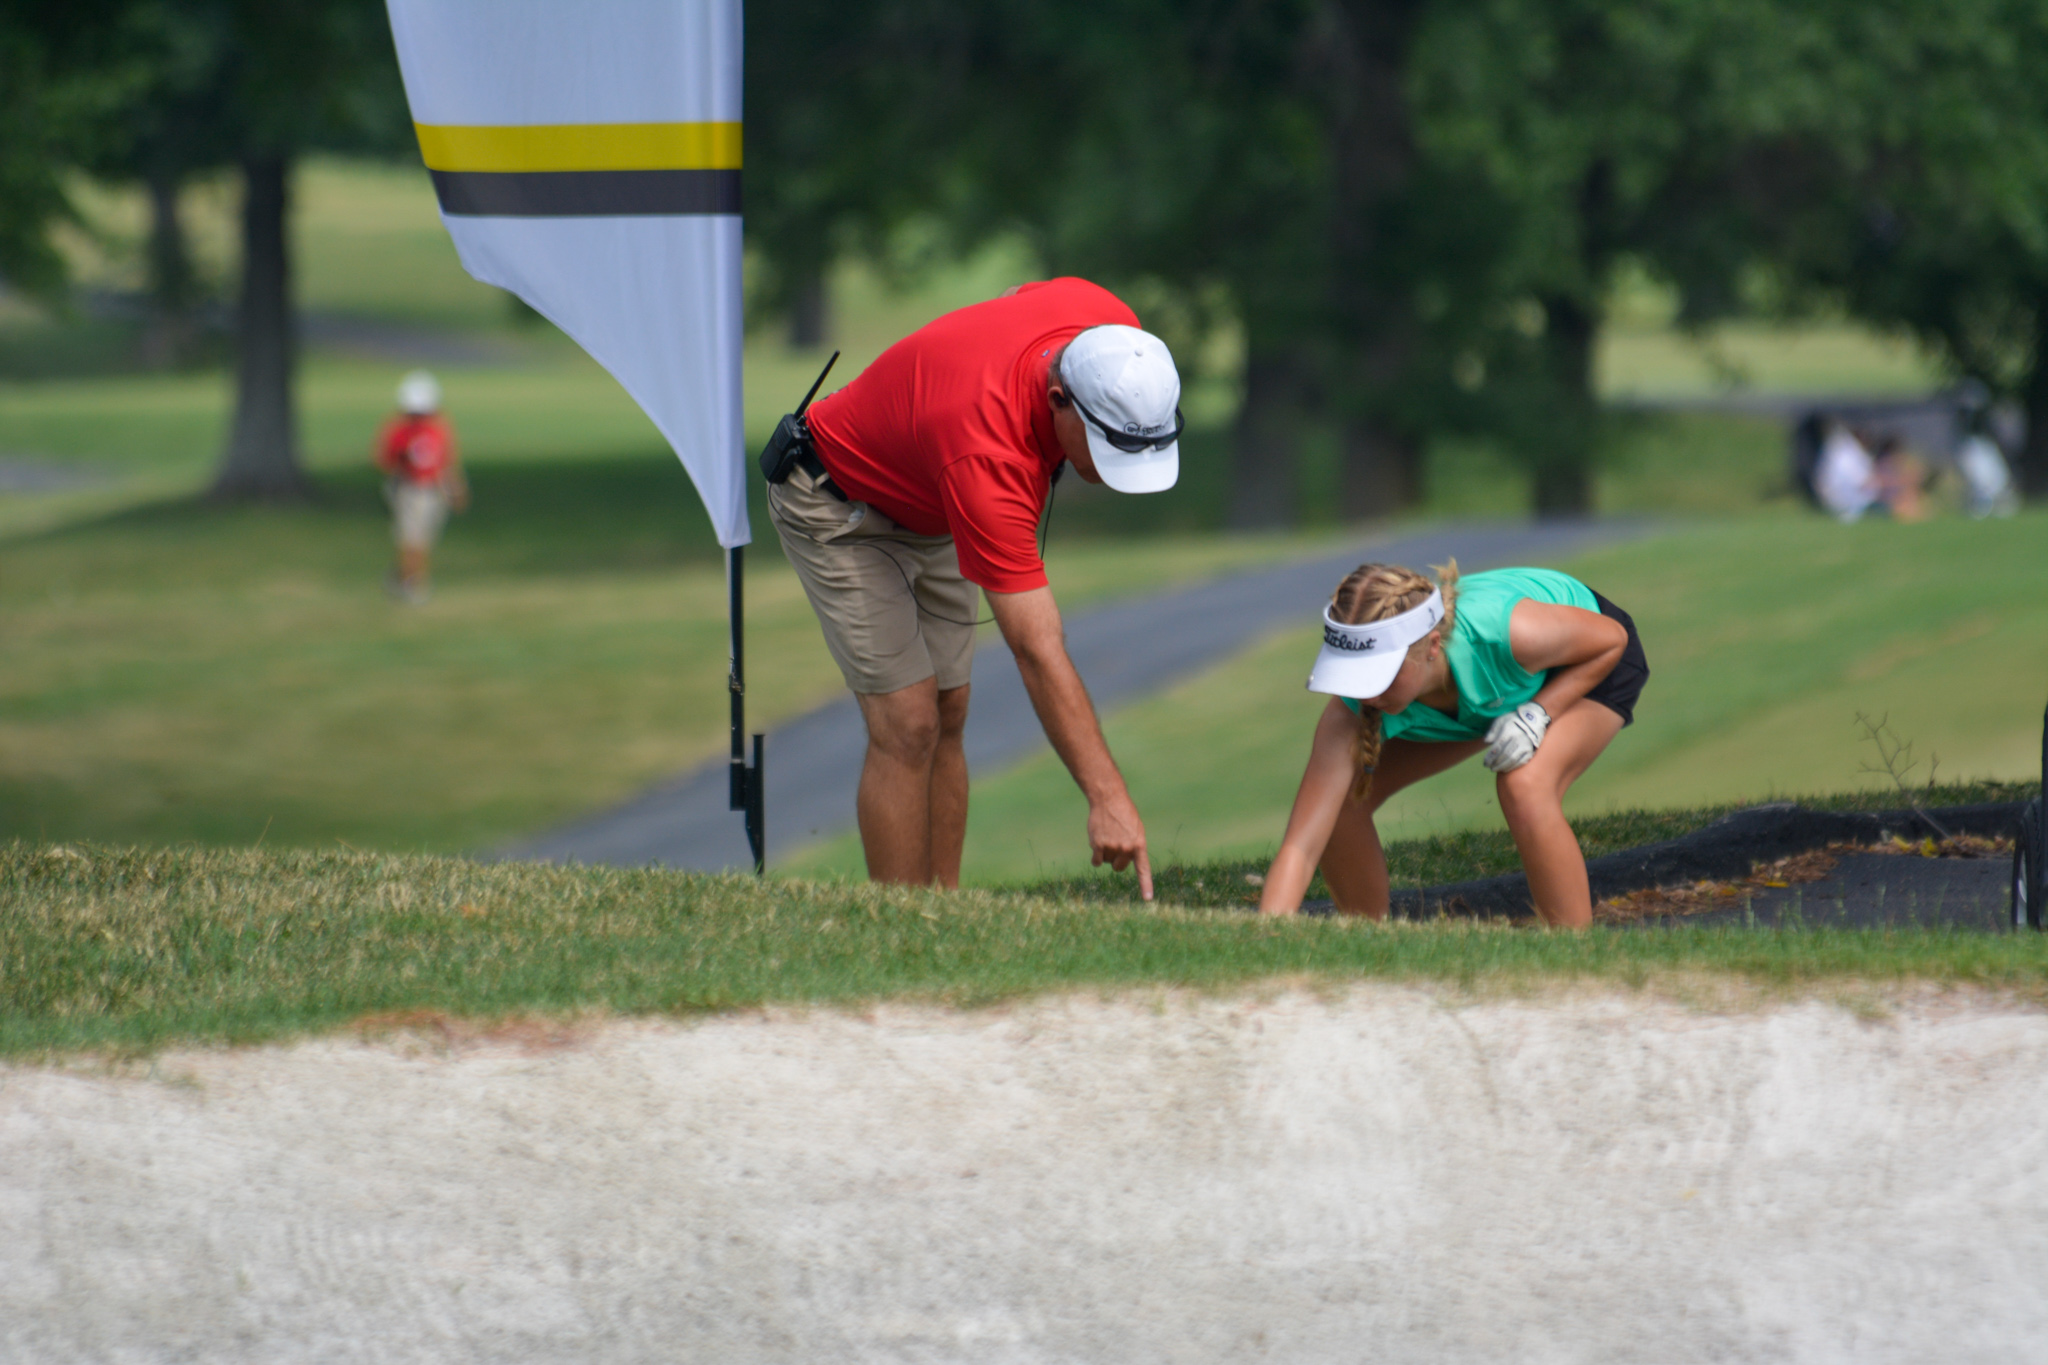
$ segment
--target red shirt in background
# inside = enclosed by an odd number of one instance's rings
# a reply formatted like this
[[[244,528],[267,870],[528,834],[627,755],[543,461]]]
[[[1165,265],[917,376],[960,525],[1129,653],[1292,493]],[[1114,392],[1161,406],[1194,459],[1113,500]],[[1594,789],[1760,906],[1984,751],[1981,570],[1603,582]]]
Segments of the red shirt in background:
[[[1043,587],[1047,581],[1035,538],[1054,472],[1065,457],[1055,436],[1044,384],[1049,360],[1073,335],[1099,324],[1139,325],[1134,312],[1110,292],[1083,279],[1063,278],[1023,286],[1014,295],[976,304],[941,317],[890,347],[848,386],[814,403],[806,415],[821,460],[847,497],[870,504],[913,533],[954,536],[962,574],[986,590],[1008,593]]]
[[[375,460],[381,470],[414,483],[437,483],[453,461],[454,433],[445,418],[438,414],[418,415],[399,414],[388,420],[378,438]]]

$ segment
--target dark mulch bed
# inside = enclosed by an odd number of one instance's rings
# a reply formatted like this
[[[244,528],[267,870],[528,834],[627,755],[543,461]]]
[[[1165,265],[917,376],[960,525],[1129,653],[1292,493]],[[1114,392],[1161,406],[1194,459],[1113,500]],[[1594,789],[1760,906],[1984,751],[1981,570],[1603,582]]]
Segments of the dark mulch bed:
[[[2000,932],[2010,930],[2010,852],[1990,857],[1935,857],[1879,852],[1845,852],[1830,871],[1813,882],[1743,888],[1728,906],[1696,912],[1647,916],[1623,922],[1629,927],[1685,925],[1737,925],[1764,928],[1795,927],[1869,928],[1934,927]]]
[[[1913,809],[1868,813],[1818,811],[1788,803],[1747,808],[1684,837],[1591,859],[1587,868],[1598,921],[1613,924],[1720,924],[1855,927],[1937,926],[1997,931],[2008,928],[2009,837],[2023,807],[2017,802],[1935,808],[1929,812],[1941,829]],[[1524,919],[1532,914],[1526,879],[1518,873],[1394,893],[1392,914],[1405,919],[1452,917]],[[1938,848],[1930,842],[1945,834],[1965,837]],[[1330,912],[1329,901],[1304,906],[1307,913]]]

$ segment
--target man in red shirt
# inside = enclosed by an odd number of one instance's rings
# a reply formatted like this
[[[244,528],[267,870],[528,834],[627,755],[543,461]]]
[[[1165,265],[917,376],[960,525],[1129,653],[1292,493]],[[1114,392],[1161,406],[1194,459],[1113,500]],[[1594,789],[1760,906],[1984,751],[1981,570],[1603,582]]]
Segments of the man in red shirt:
[[[1087,481],[1134,493],[1169,489],[1177,478],[1180,386],[1170,353],[1113,294],[1084,280],[1057,278],[945,315],[890,348],[850,384],[808,409],[809,445],[783,481],[769,485],[770,514],[866,721],[869,739],[856,810],[872,879],[957,886],[966,824],[968,781],[963,745],[979,591],[985,594],[1048,736],[1089,801],[1088,836],[1095,862],[1136,867],[1144,897],[1153,894],[1144,830],[1064,643],[1061,622],[1038,550],[1037,532],[1054,479],[1066,462]]]
[[[397,560],[388,582],[393,596],[415,605],[425,602],[429,587],[431,554],[451,506],[459,512],[467,506],[468,494],[452,429],[440,410],[440,388],[433,376],[423,370],[406,375],[398,389],[399,412],[386,421],[373,452],[377,465],[387,475],[385,494],[393,512],[393,530]]]

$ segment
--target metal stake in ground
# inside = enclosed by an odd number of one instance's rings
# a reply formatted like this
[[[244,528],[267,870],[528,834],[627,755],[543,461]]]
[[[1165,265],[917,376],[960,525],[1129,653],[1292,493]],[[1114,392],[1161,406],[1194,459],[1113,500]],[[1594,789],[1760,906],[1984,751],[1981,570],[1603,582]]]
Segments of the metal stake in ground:
[[[765,873],[765,734],[753,734],[753,766],[748,768],[744,740],[745,727],[743,547],[737,545],[728,549],[729,618],[730,638],[729,661],[729,686],[731,709],[731,744],[729,810],[744,812],[745,829],[757,876]]]
[[[746,830],[757,876],[765,873],[765,735],[754,734],[752,768],[747,767],[745,748],[742,547],[732,547],[728,552],[730,642],[731,742],[729,809],[744,812]],[[759,461],[769,482],[779,482],[788,476],[789,466],[808,445],[808,435],[803,426],[804,415],[841,353],[835,350],[794,412],[782,419]]]
[[[2015,840],[2012,886],[2012,925],[2015,930],[2048,928],[2048,712],[2044,712],[2042,752],[2042,791],[2022,811]]]

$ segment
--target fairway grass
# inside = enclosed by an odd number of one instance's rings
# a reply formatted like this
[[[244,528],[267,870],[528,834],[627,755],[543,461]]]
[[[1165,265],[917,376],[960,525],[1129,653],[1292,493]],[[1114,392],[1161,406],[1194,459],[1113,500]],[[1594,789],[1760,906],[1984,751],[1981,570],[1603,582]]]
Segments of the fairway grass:
[[[192,501],[218,460],[232,400],[226,369],[144,375],[122,354],[135,329],[103,318],[54,322],[0,299],[0,399],[0,453],[75,470],[78,489],[0,500],[0,837],[372,847],[449,853],[491,847],[623,799],[718,752],[725,738],[724,582],[706,518],[674,456],[618,384],[552,328],[515,325],[504,294],[463,274],[419,167],[313,157],[296,174],[295,259],[311,329],[297,399],[306,459],[323,495],[314,508],[214,510]],[[2037,558],[2041,519],[1980,527],[1835,528],[1785,511],[1782,430],[1773,422],[1715,413],[1663,413],[1618,421],[1595,482],[1602,510],[1734,517],[1584,568],[1587,577],[1643,619],[1656,669],[1644,716],[1575,796],[1574,812],[1744,800],[1852,779],[1854,710],[1890,710],[1896,730],[1942,752],[1945,772],[2011,774],[2023,699],[2043,675]],[[1257,850],[1277,839],[1315,706],[1298,688],[1313,632],[1285,634],[1107,722],[1163,856],[1196,859]],[[1217,538],[1225,507],[1232,337],[1190,379],[1183,483],[1166,498],[1130,499],[1067,482],[1051,520],[1051,576],[1066,610],[1314,551],[1333,541],[1334,446],[1305,462],[1301,494],[1313,532]],[[1909,347],[1839,326],[1722,329],[1702,345],[1671,330],[1668,298],[1638,286],[1602,340],[1601,382],[1608,397],[1702,398],[1723,390],[1731,367],[1750,371],[1757,389],[1895,392],[1926,387],[1933,374]],[[387,524],[365,458],[398,374],[434,352],[478,495],[441,547],[435,601],[408,613],[381,600]],[[1011,242],[904,283],[849,263],[830,279],[836,386],[922,321],[1035,273],[1028,253]],[[838,677],[769,533],[756,486],[749,584],[750,718],[768,727],[838,693]],[[1044,759],[978,784],[968,874],[986,883],[1072,873],[1080,864],[1078,799],[1058,765]],[[100,292],[135,289],[147,219],[139,192],[81,186],[92,233],[66,238],[80,284]],[[1428,516],[1521,515],[1528,478],[1497,450],[1447,441],[1430,452]],[[750,442],[805,389],[825,356],[762,328],[744,354]],[[1484,827],[1492,819],[1490,783],[1474,768],[1432,784],[1388,813],[1397,837]],[[193,188],[187,222],[206,278],[230,278],[238,191],[226,176]],[[1786,602],[1755,617],[1766,648],[1686,659],[1692,641],[1727,640],[1749,592]],[[792,864],[822,874],[858,875],[858,847],[844,840]],[[1903,575],[1908,609],[1893,621],[1886,596]],[[1952,705],[1948,681],[1968,673],[1972,696]],[[1972,601],[1951,620],[1929,594]]]
[[[1772,514],[1685,526],[1558,563],[1635,616],[1653,674],[1629,727],[1571,791],[1565,811],[1576,820],[1622,811],[1734,806],[1816,791],[1852,790],[1900,804],[1855,718],[1888,719],[1891,735],[1913,744],[1913,782],[1925,782],[1937,757],[1940,778],[2038,781],[2043,704],[2048,694],[2048,516],[2039,510],[2008,521],[1838,524],[1814,517]],[[1313,614],[1302,623],[1167,691],[1106,716],[1104,732],[1127,778],[1158,862],[1267,857],[1278,844],[1324,700],[1302,689],[1318,640]],[[1047,752],[974,783],[963,878],[989,886],[1079,873],[1087,867],[1086,805],[1056,757]],[[1379,827],[1394,840],[1503,828],[1492,777],[1475,760],[1407,790],[1383,808]],[[857,840],[847,837],[794,852],[784,866],[806,876],[859,876],[863,866]]]
[[[1337,984],[1365,980],[1441,982],[1468,990],[1532,990],[1577,982],[1678,991],[1724,1003],[1732,986],[1778,994],[1855,992],[1917,981],[1990,990],[2035,1002],[2048,995],[2048,938],[1933,932],[1685,930],[1564,934],[1445,923],[1384,926],[1349,920],[1278,920],[1172,904],[1150,906],[987,891],[944,892],[663,872],[476,863],[420,856],[0,844],[0,1055],[27,1059],[81,1051],[134,1055],[176,1044],[257,1044],[347,1026],[401,1028],[443,1017],[488,1021],[536,1017],[688,1015],[774,1004],[850,1007],[890,998],[971,1007],[1058,990],[1235,989],[1274,979]]]
[[[331,844],[452,852],[485,849],[628,797],[721,751],[728,721],[726,583],[713,546],[678,523],[686,492],[673,460],[488,465],[475,470],[476,509],[449,533],[434,600],[415,610],[385,600],[386,517],[367,478],[335,484],[323,506],[292,510],[221,510],[174,502],[44,536],[0,542],[0,638],[7,640],[7,667],[0,671],[0,837],[231,844]],[[766,729],[843,691],[798,583],[771,544],[751,556],[747,578],[750,721]],[[1180,583],[1318,548],[1287,537],[1164,538],[1133,547],[1054,546],[1050,571],[1072,605]]]

